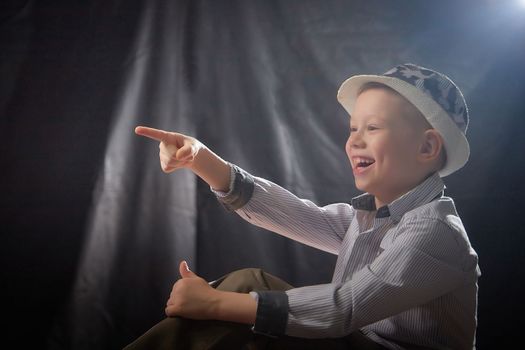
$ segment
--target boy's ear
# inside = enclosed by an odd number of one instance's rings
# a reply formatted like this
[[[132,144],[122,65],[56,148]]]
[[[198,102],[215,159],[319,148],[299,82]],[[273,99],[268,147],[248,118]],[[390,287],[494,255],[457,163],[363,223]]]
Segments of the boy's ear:
[[[434,129],[429,129],[425,131],[423,136],[419,154],[420,160],[426,162],[436,160],[440,158],[441,151],[443,147],[443,141],[441,135]]]

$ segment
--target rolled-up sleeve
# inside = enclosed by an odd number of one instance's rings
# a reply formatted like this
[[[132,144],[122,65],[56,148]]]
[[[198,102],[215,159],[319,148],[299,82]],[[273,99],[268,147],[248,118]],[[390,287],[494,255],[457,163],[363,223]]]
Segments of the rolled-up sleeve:
[[[257,301],[258,306],[257,309],[256,320],[252,330],[256,333],[272,336],[279,336],[285,334],[288,317],[288,295],[283,291],[257,291],[258,296]]]
[[[254,177],[234,164],[230,164],[230,187],[228,192],[215,191],[213,188],[211,189],[215,194],[220,202],[227,211],[234,211],[242,207],[251,199],[254,188]]]

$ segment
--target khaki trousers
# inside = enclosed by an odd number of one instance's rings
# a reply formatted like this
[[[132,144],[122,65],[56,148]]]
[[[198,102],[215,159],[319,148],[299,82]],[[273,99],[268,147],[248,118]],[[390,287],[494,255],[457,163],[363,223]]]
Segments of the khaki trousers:
[[[169,317],[158,323],[132,343],[125,347],[125,350],[170,350],[174,349],[203,350],[211,349],[216,350],[260,350],[264,349],[273,350],[285,349],[290,350],[299,349],[304,350],[325,349],[379,350],[385,348],[370,340],[358,331],[346,337],[337,339],[307,339],[284,336],[275,338],[254,334],[251,330],[251,326],[235,323],[220,321],[202,321],[185,319],[180,317]],[[243,269],[229,274],[210,284],[219,290],[247,293],[253,290],[287,290],[293,287],[289,284],[259,269]]]

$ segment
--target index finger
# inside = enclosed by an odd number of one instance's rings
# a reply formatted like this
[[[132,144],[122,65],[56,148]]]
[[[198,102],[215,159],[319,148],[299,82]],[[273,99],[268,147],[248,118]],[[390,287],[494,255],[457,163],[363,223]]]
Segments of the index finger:
[[[161,142],[165,139],[168,134],[166,131],[161,130],[153,128],[141,126],[139,126],[135,128],[135,132],[137,135],[144,136],[157,141]]]

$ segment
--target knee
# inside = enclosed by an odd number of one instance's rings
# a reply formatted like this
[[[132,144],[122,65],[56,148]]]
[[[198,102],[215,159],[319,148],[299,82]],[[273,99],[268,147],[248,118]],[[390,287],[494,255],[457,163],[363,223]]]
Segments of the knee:
[[[245,277],[254,276],[261,276],[264,272],[262,269],[258,268],[245,268],[237,270],[236,270],[230,273],[229,276],[239,276],[245,278]]]
[[[248,293],[254,290],[264,290],[268,289],[264,275],[263,269],[257,268],[245,268],[238,270],[234,271],[228,274],[224,279],[217,287],[218,290],[231,291],[242,293]]]

